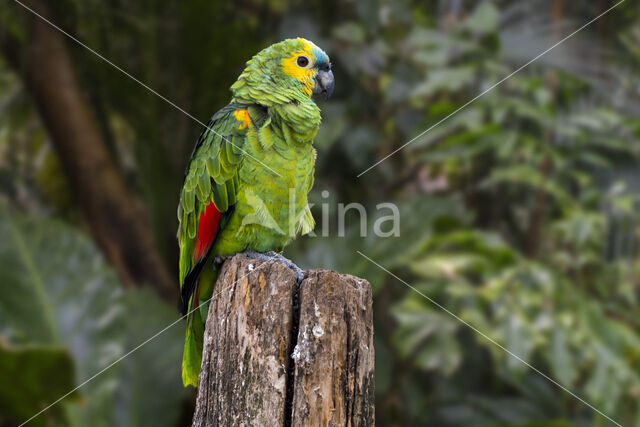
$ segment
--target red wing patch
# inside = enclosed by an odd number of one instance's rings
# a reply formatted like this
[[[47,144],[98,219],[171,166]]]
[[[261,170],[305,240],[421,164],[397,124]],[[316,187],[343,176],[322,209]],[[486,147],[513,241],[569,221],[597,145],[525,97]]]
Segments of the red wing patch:
[[[196,262],[202,259],[207,253],[215,237],[222,213],[217,210],[212,200],[200,215],[198,225],[198,230],[196,238],[197,239],[193,257],[194,261]]]

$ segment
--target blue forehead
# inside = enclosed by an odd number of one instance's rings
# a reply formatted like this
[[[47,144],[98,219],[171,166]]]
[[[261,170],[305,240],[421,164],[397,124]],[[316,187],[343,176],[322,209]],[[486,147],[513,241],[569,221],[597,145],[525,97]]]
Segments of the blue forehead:
[[[318,63],[325,63],[329,62],[329,58],[324,51],[323,51],[319,48],[314,46],[312,50],[313,53],[315,58],[315,62]]]

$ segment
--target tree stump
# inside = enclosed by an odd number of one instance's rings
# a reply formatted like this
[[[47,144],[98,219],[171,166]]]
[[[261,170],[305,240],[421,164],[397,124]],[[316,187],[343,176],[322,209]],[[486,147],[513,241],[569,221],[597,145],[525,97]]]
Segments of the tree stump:
[[[374,355],[371,287],[366,280],[325,270],[306,271],[303,282],[298,284],[295,273],[280,262],[249,258],[240,254],[225,263],[221,271],[209,309],[204,340],[203,361],[199,378],[199,387],[193,426],[374,426]]]

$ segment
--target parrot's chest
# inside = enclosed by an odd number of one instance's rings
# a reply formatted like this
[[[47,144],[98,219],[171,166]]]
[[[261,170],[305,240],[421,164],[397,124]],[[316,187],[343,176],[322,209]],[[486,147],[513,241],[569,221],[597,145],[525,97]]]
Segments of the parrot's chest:
[[[274,146],[273,150],[265,151],[264,163],[272,169],[261,178],[248,180],[246,188],[248,208],[259,211],[264,207],[266,218],[263,225],[277,235],[288,241],[296,235],[300,227],[300,223],[303,213],[307,206],[307,196],[312,184],[315,158],[315,153],[310,143],[287,151],[285,156]]]
[[[308,232],[313,226],[313,219],[308,208],[307,196],[312,185],[315,160],[315,151],[310,143],[298,144],[288,144],[285,140],[275,137],[266,149],[264,145],[253,144],[252,157],[245,159],[239,171],[238,201],[229,223],[220,238],[226,248],[220,252],[226,252],[233,246],[233,252],[247,249],[261,251],[280,250],[298,234]]]

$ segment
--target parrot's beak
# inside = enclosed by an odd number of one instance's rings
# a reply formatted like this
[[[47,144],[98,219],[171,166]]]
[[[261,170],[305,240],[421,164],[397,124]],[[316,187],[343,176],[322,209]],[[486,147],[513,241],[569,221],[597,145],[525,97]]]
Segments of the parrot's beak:
[[[334,90],[334,77],[332,72],[329,68],[328,70],[319,70],[316,75],[315,80],[315,85],[313,91],[314,94],[324,93],[326,99],[328,99],[332,94]]]

